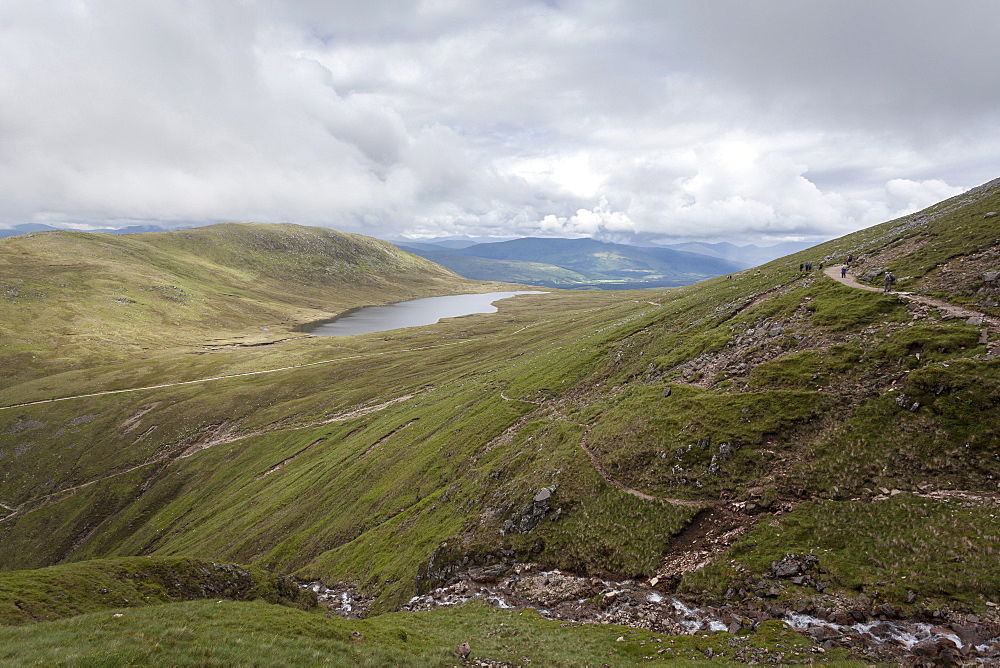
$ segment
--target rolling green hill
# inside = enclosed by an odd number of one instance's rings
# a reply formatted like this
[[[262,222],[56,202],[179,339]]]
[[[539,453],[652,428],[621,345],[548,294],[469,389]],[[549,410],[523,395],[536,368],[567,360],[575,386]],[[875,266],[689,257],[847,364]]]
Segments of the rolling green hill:
[[[295,225],[222,224],[180,231],[121,235],[62,231],[42,232],[2,239],[0,249],[0,377],[48,374],[57,369],[144,356],[148,351],[172,345],[191,347],[232,344],[261,344],[301,335],[291,331],[295,325],[327,318],[354,307],[432,295],[487,291],[493,287],[465,280],[444,269],[373,238]]]
[[[498,314],[463,317],[432,326],[335,339],[292,336],[290,325],[326,308],[319,285],[351,292],[323,269],[337,256],[335,234],[296,227],[224,226],[193,239],[191,230],[136,237],[125,248],[84,237],[77,306],[57,297],[53,285],[72,284],[75,269],[45,279],[52,247],[67,243],[50,233],[19,238],[2,251],[18,262],[17,274],[35,277],[6,298],[4,342],[15,340],[19,354],[6,357],[11,379],[0,389],[0,568],[10,570],[150,554],[239,563],[328,584],[345,582],[374,600],[369,612],[390,612],[417,594],[473,571],[532,562],[590,576],[656,578],[661,591],[678,592],[703,605],[738,606],[780,617],[777,611],[863,611],[867,618],[887,604],[896,615],[958,624],[956,615],[994,622],[999,601],[1000,355],[996,271],[1000,260],[1000,182],[901,218],[734,275],[672,290],[555,292],[504,301]],[[446,291],[458,286],[453,276],[404,254],[351,269],[360,295],[342,295],[344,304],[401,294],[415,271],[425,282],[410,290]],[[886,266],[901,278],[899,287],[976,311],[963,318],[932,301],[866,292],[839,283],[818,272],[799,272],[804,261],[839,262],[848,252],[857,258],[851,272],[875,285]],[[322,260],[311,254],[310,245],[255,248],[251,262],[216,239],[282,236],[290,229],[308,239],[331,239]],[[185,305],[140,291],[138,286],[176,284],[192,296],[237,294],[240,306],[225,320],[215,298],[192,299],[198,318],[181,319]],[[247,314],[266,313],[270,340],[283,343],[256,347],[217,344],[257,326]],[[774,575],[786,554],[811,555],[810,575],[791,582]],[[104,360],[93,348],[59,344],[70,328],[77,336],[97,336],[99,348],[121,346]],[[113,295],[147,295],[133,307],[142,316],[124,318],[105,303]],[[169,250],[171,278],[159,278],[164,262],[138,252],[154,243]],[[144,343],[141,355],[122,354],[132,336]],[[65,313],[58,324],[47,313],[55,306]]]

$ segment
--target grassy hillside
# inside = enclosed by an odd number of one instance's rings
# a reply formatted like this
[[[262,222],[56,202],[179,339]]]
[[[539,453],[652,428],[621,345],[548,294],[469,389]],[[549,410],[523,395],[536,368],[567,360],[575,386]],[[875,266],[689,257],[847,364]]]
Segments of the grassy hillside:
[[[499,314],[464,317],[426,327],[337,339],[302,338],[260,347],[171,346],[124,358],[17,382],[0,389],[0,441],[0,568],[23,569],[116,556],[188,556],[243,564],[329,583],[348,582],[375,598],[374,611],[386,611],[472,567],[530,561],[586,574],[652,578],[702,601],[791,609],[865,603],[919,615],[942,609],[984,614],[1000,599],[997,559],[1000,464],[1000,334],[991,322],[952,317],[927,304],[850,288],[798,265],[856,255],[858,274],[888,265],[906,286],[995,313],[996,283],[983,276],[998,268],[1000,185],[995,183],[911,217],[879,225],[745,272],[674,290],[529,294],[501,302]],[[816,555],[823,588],[774,581],[767,573],[788,553]],[[28,405],[32,401],[154,385],[163,387]],[[260,265],[276,272],[287,256],[261,251]],[[23,318],[42,318],[41,302],[26,302]],[[676,566],[693,555],[698,568]],[[257,370],[270,373],[209,380]]]
[[[47,374],[65,367],[108,363],[165,347],[264,343],[300,335],[290,331],[295,324],[324,319],[351,308],[437,294],[489,290],[377,239],[296,225],[224,224],[180,231],[121,235],[62,231],[42,232],[0,239],[0,378]]]
[[[316,595],[312,591],[302,589],[286,577],[273,576],[258,569],[187,558],[133,558],[97,560],[42,569],[0,573],[0,626],[21,625],[70,617],[84,613],[126,607],[144,607],[166,603],[199,599],[256,600],[313,611],[317,605]]]

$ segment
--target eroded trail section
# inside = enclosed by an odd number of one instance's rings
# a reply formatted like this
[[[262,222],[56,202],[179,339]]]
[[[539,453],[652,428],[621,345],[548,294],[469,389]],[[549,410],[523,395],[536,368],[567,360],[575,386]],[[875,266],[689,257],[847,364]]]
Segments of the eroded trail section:
[[[674,536],[657,572],[657,577],[665,581],[675,583],[686,573],[695,571],[708,564],[712,557],[726,550],[738,538],[747,532],[756,522],[756,517],[722,504],[701,510],[682,531]]]
[[[625,493],[644,500],[667,503],[678,506],[701,507],[712,505],[712,501],[702,501],[654,496],[629,487],[608,474],[593,451],[586,446],[586,433],[580,443],[580,447],[589,458],[596,471],[605,482]]]
[[[282,468],[295,459],[309,451],[325,441],[326,439],[322,438],[314,441],[294,454],[268,469],[264,472],[256,476],[253,480],[254,482],[274,473]]]

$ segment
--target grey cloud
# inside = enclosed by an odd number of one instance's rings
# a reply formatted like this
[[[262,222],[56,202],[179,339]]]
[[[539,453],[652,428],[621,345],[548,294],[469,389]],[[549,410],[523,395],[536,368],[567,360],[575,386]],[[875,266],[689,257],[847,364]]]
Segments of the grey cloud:
[[[1000,4],[966,0],[946,5],[919,0],[871,2],[589,0],[488,2],[267,0],[136,3],[90,0],[35,3],[0,0],[0,61],[0,225],[34,221],[100,223],[110,220],[284,220],[394,235],[637,234],[740,238],[823,237],[871,224],[997,176],[1000,102],[989,71],[1000,55],[991,31],[1000,18]]]

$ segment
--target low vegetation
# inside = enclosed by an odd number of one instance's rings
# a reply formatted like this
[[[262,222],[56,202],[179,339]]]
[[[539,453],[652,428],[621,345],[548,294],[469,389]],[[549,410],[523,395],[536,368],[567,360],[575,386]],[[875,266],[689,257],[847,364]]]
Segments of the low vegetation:
[[[850,597],[864,595],[875,605],[886,603],[913,614],[951,606],[985,610],[984,603],[995,599],[1000,588],[1000,575],[995,568],[1000,552],[1000,524],[995,507],[958,494],[929,497],[903,493],[882,500],[841,502],[830,500],[803,503],[773,522],[759,522],[753,531],[709,567],[686,578],[681,588],[692,591],[709,591],[721,598],[727,590],[747,592],[785,554],[809,554],[817,556],[822,579],[829,588],[847,593]],[[793,608],[817,595],[813,587],[788,585],[777,599]]]
[[[500,610],[480,604],[413,614],[390,614],[363,621],[332,618],[259,602],[241,603],[222,600],[167,604],[149,608],[109,610],[27,627],[0,629],[0,662],[54,665],[76,664],[237,665],[276,666],[320,664],[382,666],[388,665],[453,666],[462,661],[454,653],[459,644],[468,643],[470,660],[527,665],[586,665],[631,666],[649,661],[696,666],[711,666],[738,654],[765,657],[776,648],[790,662],[805,662],[815,656],[813,643],[778,623],[767,623],[755,632],[735,637],[727,633],[673,637],[612,625],[576,624],[543,619],[535,610]],[[833,658],[846,656],[841,650]]]

